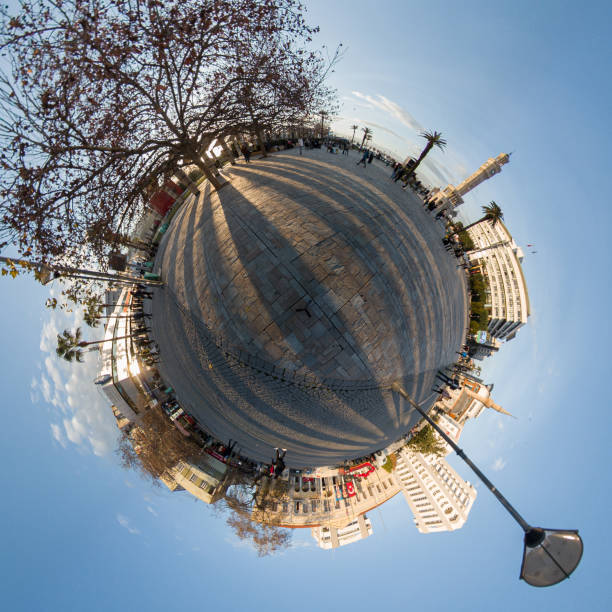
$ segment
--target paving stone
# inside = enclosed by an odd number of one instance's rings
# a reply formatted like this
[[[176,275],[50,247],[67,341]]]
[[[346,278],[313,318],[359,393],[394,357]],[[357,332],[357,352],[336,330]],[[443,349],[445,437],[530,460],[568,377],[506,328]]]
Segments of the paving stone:
[[[323,465],[366,454],[396,440],[417,419],[401,401],[399,411],[387,387],[396,379],[425,407],[433,401],[432,387],[436,370],[454,361],[455,351],[463,341],[467,306],[464,275],[441,243],[442,228],[423,208],[419,199],[388,180],[388,170],[375,162],[365,169],[355,167],[356,156],[329,156],[319,151],[308,151],[301,157],[287,151],[229,169],[230,184],[214,194],[207,185],[198,201],[189,201],[174,219],[161,244],[156,261],[166,283],[153,300],[153,333],[160,347],[162,374],[201,423],[220,439],[236,439],[243,452],[257,460],[269,461],[273,446],[288,447],[287,463],[293,467]],[[275,373],[277,380],[236,364],[224,352],[241,355]],[[294,371],[332,387],[332,393],[297,385]],[[354,414],[367,415],[368,428],[355,421]]]

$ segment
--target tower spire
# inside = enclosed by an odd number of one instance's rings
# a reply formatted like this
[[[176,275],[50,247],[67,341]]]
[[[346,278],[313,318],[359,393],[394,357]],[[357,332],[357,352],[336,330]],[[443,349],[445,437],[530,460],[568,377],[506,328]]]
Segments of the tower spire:
[[[468,388],[464,388],[464,391],[468,396],[481,402],[485,407],[490,408],[502,414],[509,416],[516,419],[516,417],[502,408],[502,407],[495,403],[490,396],[485,398],[482,397]]]

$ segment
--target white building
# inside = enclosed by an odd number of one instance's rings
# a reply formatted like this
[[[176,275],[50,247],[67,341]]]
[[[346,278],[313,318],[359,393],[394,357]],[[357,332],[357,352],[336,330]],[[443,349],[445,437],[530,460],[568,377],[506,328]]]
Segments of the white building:
[[[476,490],[470,483],[463,480],[444,459],[433,455],[425,456],[404,448],[397,452],[397,465],[394,474],[395,478],[400,485],[405,498],[414,515],[414,522],[421,533],[456,530],[464,525],[477,494]]]
[[[463,196],[484,181],[501,172],[503,165],[509,162],[510,154],[502,153],[495,158],[491,158],[486,162],[475,172],[456,187],[450,184],[441,191],[437,191],[429,200],[435,207],[441,210],[450,210],[464,203]]]
[[[116,305],[109,310],[113,316],[108,321],[103,342],[100,348],[100,363],[99,374],[95,382],[112,404],[113,412],[120,430],[128,434],[142,425],[142,418],[148,409],[160,410],[158,401],[154,396],[141,371],[141,365],[136,348],[129,336],[132,332],[132,318],[127,316],[131,310],[131,291],[125,287],[118,294],[108,298],[109,302],[116,301]],[[214,503],[222,494],[227,465],[209,454],[203,454],[196,463],[181,462],[174,468],[163,475],[160,479],[171,491],[185,490],[205,503]]]
[[[131,294],[129,289],[124,288],[120,293],[105,330],[104,341],[100,346],[100,365],[96,382],[104,394],[123,416],[133,423],[140,423],[144,412],[151,404],[149,388],[140,375],[141,371],[138,357],[133,342],[129,337],[132,332],[131,326],[132,320],[126,316],[131,312]],[[153,404],[157,403],[154,399]]]
[[[487,301],[485,305],[491,312],[488,331],[492,337],[507,340],[514,338],[517,330],[526,323],[530,312],[530,306],[526,282],[521,267],[523,252],[516,244],[505,225],[500,221],[494,225],[490,222],[484,221],[471,227],[467,231],[474,244],[474,250],[469,253],[469,259],[475,268],[480,268],[488,287]]]
[[[344,527],[339,528],[331,526],[320,526],[311,529],[312,534],[319,547],[325,549],[330,549],[349,544],[363,539],[371,535],[373,531],[370,518],[369,520],[365,514],[359,516]]]
[[[367,512],[389,500],[401,490],[391,473],[367,463],[368,469],[358,470],[365,474],[359,477],[346,477],[340,474],[325,476],[307,476],[289,472],[287,492],[270,503],[263,513],[254,508],[253,516],[255,521],[268,522],[287,528],[306,528],[331,527],[342,529],[351,524]],[[263,489],[268,483],[263,478],[258,486]]]

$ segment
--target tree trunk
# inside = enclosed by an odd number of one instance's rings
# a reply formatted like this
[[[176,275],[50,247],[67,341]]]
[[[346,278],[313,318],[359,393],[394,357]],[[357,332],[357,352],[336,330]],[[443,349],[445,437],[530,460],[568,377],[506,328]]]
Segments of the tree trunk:
[[[185,173],[183,169],[179,168],[175,171],[181,179],[185,184],[187,190],[197,197],[200,193],[198,188],[194,181]]]
[[[259,143],[262,155],[262,157],[267,157],[268,155],[266,150],[265,143],[263,137],[263,135],[260,129],[256,129],[256,137]]]
[[[422,161],[427,155],[433,146],[433,144],[428,142],[428,143],[421,153],[420,156],[415,164],[408,172],[408,177],[415,173],[416,170]]]
[[[234,134],[233,136],[232,134],[233,142],[233,143],[236,147],[239,155],[242,153],[242,144],[238,135]]]
[[[198,156],[192,160],[204,173],[211,184],[215,189],[215,190],[219,190],[225,183],[220,183],[216,176],[213,173],[205,162]]]
[[[222,137],[219,137],[219,143],[220,141],[222,147],[225,154],[228,158],[231,164],[231,165],[235,165],[236,161],[234,155],[227,144],[227,143],[224,136],[220,136]]]
[[[136,316],[129,314],[131,315],[100,315],[96,317],[99,319],[117,319],[136,318],[142,318],[140,317],[134,317]]]
[[[118,274],[111,274],[104,272],[75,268],[67,266],[53,265],[16,258],[0,257],[0,262],[4,263],[25,264],[25,269],[30,269],[38,271],[56,272],[63,276],[75,278],[81,278],[91,280],[97,280],[113,282],[122,282],[135,283],[156,286],[163,285],[162,281],[145,280],[144,278]],[[45,284],[54,278],[51,277],[41,284]]]
[[[110,341],[105,339],[94,341],[83,341],[79,342],[77,346],[81,347],[85,347],[89,346],[98,345]],[[112,340],[119,340],[128,338],[132,338],[139,334],[129,334],[131,335],[119,336],[121,337],[112,338]]]

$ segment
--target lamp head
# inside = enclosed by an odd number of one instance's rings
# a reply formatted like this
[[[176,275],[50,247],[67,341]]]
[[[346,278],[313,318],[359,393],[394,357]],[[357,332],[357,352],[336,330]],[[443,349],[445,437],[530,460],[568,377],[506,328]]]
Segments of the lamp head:
[[[533,586],[544,587],[556,584],[569,577],[581,560],[583,549],[583,544],[577,530],[561,530],[537,528],[532,528],[525,532],[524,545],[524,552],[520,578]]]

